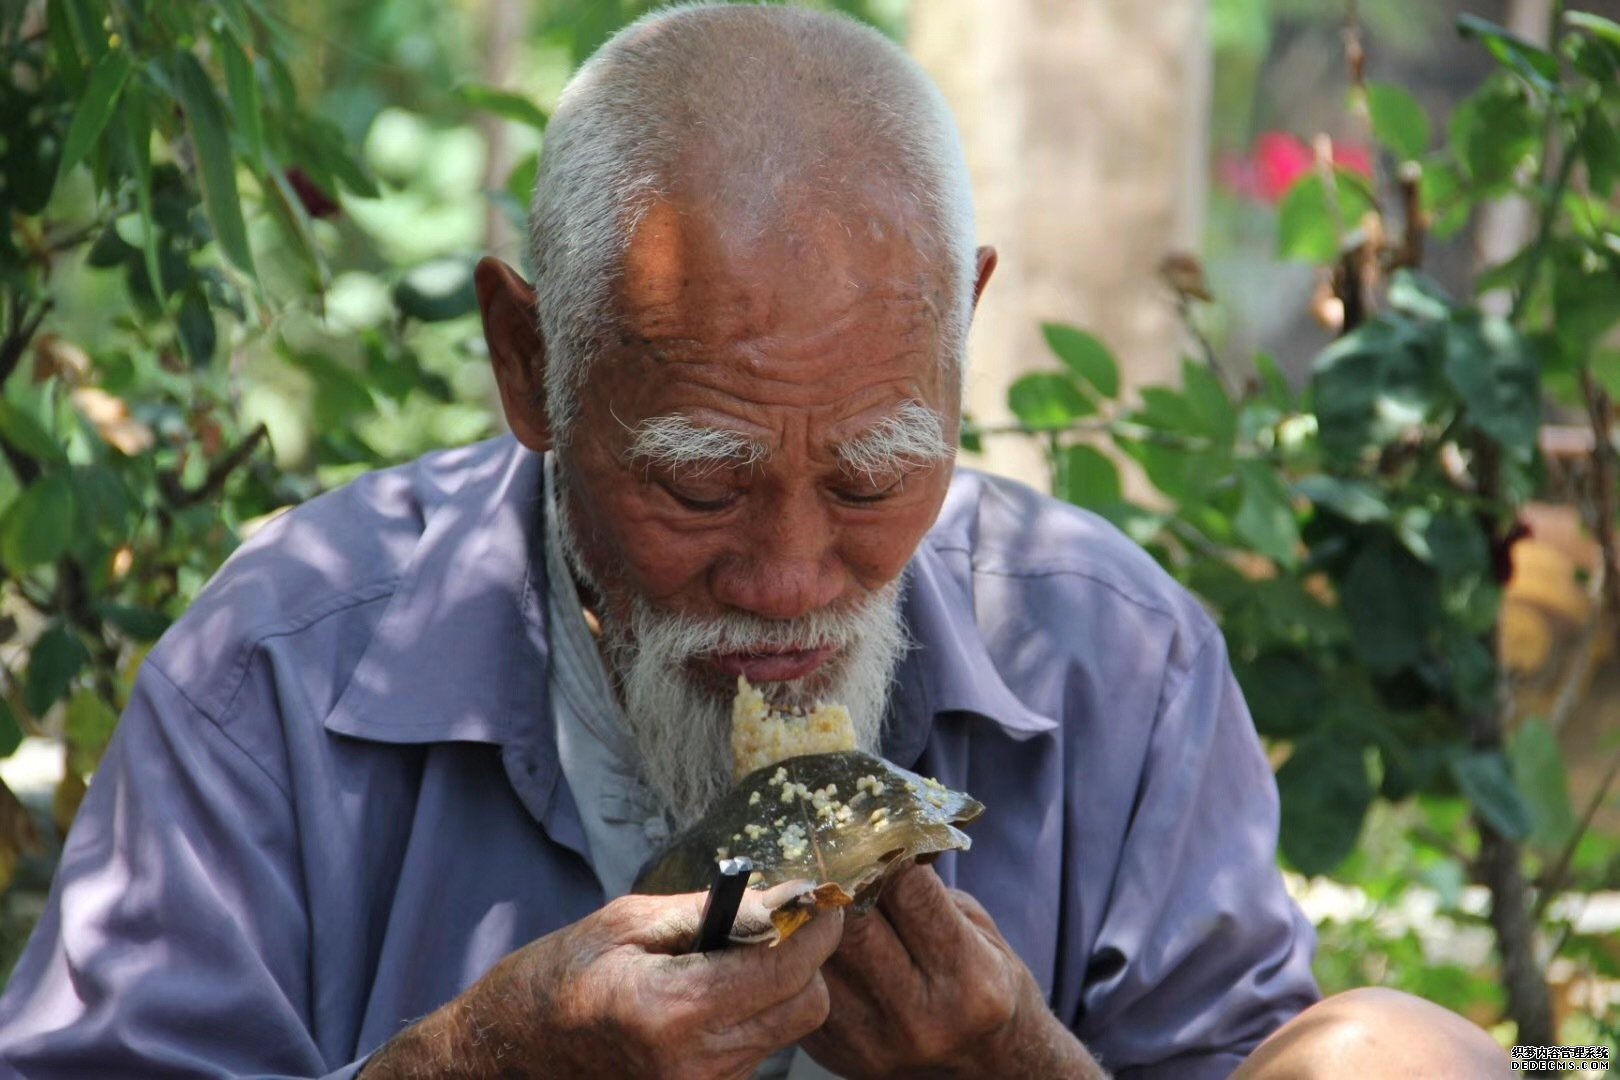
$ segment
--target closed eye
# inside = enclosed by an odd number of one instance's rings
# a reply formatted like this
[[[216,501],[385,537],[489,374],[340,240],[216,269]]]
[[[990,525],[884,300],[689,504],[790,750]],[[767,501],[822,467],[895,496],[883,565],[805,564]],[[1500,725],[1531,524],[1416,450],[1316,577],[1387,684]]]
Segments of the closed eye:
[[[683,491],[663,480],[657,480],[657,486],[676,503],[687,510],[699,513],[717,513],[732,507],[741,497],[741,493],[735,490],[717,493],[706,492],[699,494]]]
[[[837,497],[846,503],[859,506],[880,503],[901,493],[904,489],[905,476],[901,475],[887,485],[880,488],[866,487],[855,489],[841,489],[836,492]]]

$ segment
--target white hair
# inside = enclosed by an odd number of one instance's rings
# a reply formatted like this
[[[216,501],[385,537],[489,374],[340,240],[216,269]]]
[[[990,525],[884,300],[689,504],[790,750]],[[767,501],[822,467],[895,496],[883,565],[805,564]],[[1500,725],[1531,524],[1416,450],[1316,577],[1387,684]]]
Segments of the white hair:
[[[770,619],[734,611],[707,618],[662,611],[633,590],[620,603],[587,566],[578,527],[569,508],[563,462],[557,457],[547,488],[551,523],[565,563],[610,609],[599,610],[608,666],[620,694],[627,732],[636,751],[638,771],[682,827],[700,818],[732,786],[731,763],[732,686],[712,686],[694,675],[692,664],[716,653],[774,651],[831,647],[836,651],[823,670],[805,679],[771,684],[767,691],[777,706],[807,708],[822,701],[843,703],[850,712],[859,749],[878,755],[887,706],[897,667],[911,644],[902,609],[904,575],[864,595],[857,607],[839,611],[820,609],[792,619]]]
[[[875,30],[843,15],[775,5],[697,3],[672,6],[647,15],[609,40],[571,79],[548,125],[531,208],[529,238],[540,326],[547,348],[546,392],[554,437],[565,446],[587,366],[615,326],[609,298],[630,239],[650,205],[676,188],[696,148],[724,167],[720,204],[763,232],[805,205],[834,208],[873,236],[883,230],[867,194],[873,181],[915,207],[918,249],[944,262],[949,292],[940,315],[941,362],[961,368],[975,276],[973,209],[966,165],[957,129],[938,89],[904,51]]]
[[[722,468],[747,469],[768,459],[771,451],[766,443],[737,430],[700,423],[679,413],[649,418],[631,429],[631,442],[624,455],[629,462],[700,478]],[[909,399],[859,433],[837,444],[834,451],[845,472],[872,480],[882,479],[912,466],[940,464],[954,460],[955,446],[946,436],[946,421],[937,411],[920,402]]]
[[[889,477],[912,464],[934,464],[951,461],[956,453],[954,443],[946,437],[944,420],[937,411],[917,401],[907,401],[875,424],[867,432],[839,445],[837,454],[845,470],[873,480]]]

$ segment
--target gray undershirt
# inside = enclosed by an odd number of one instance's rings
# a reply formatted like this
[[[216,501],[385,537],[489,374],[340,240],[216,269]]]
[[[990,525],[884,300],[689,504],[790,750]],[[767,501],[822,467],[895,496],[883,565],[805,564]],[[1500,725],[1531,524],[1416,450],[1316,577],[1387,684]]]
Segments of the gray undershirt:
[[[622,712],[589,626],[563,548],[551,497],[555,482],[555,458],[546,454],[545,547],[548,607],[547,616],[550,651],[549,698],[555,720],[561,771],[573,795],[587,842],[588,859],[609,901],[628,893],[640,868],[673,834],[673,821],[654,792],[637,774],[637,753],[627,733]],[[834,1077],[805,1054],[790,1046],[768,1058],[754,1075],[754,1080],[815,1080]]]

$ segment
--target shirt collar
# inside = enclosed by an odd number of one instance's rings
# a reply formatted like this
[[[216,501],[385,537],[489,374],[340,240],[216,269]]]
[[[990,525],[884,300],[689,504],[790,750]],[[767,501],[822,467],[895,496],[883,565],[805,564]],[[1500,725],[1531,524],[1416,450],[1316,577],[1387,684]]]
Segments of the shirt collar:
[[[348,685],[324,724],[329,731],[390,744],[465,741],[507,745],[534,732],[536,717],[545,717],[547,649],[540,585],[531,569],[544,565],[540,528],[544,459],[509,438],[467,448],[460,459],[429,458],[417,465],[424,523],[421,538]]]
[[[329,731],[386,743],[481,742],[503,746],[549,777],[556,772],[555,732],[547,701],[542,458],[508,437],[421,462],[424,526],[421,540],[347,687],[324,724]],[[1025,705],[1005,684],[977,631],[967,551],[937,549],[926,539],[910,564],[904,602],[908,627],[916,644],[903,660],[884,740],[885,755],[900,765],[917,762],[936,716],[948,712],[984,717],[1019,740],[1054,730],[1058,724]],[[979,487],[978,478],[959,469],[951,503]]]
[[[966,551],[941,551],[926,539],[909,565],[905,596],[906,622],[915,643],[898,672],[898,688],[884,736],[885,757],[907,768],[918,760],[928,740],[934,718],[948,713],[967,714],[993,722],[1011,737],[1021,740],[1056,730],[1059,724],[1024,704],[1007,685],[997,669],[978,630]]]

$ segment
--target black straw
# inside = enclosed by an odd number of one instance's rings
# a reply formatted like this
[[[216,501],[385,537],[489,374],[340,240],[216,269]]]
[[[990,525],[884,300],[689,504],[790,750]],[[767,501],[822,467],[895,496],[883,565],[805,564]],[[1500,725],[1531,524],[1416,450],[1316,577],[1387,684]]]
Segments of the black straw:
[[[708,892],[695,951],[702,953],[726,948],[751,874],[755,868],[753,862],[745,857],[719,859],[714,880]]]

